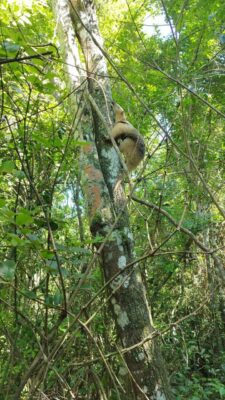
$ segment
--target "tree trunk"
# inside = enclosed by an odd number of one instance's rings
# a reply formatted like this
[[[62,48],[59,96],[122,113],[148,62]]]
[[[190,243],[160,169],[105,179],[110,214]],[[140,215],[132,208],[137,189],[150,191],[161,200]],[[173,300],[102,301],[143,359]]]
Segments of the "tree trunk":
[[[90,229],[94,237],[99,236],[104,237],[98,250],[106,282],[110,280],[109,287],[111,307],[119,338],[124,349],[144,341],[154,330],[141,276],[137,264],[127,268],[125,267],[134,260],[133,249],[134,244],[129,225],[129,221],[123,189],[120,183],[121,165],[119,155],[111,143],[106,141],[109,134],[106,123],[110,129],[111,119],[111,93],[108,79],[102,39],[99,33],[95,9],[91,0],[77,1],[58,0],[55,5],[55,13],[57,17],[59,37],[66,61],[69,65],[70,85],[74,91],[73,95],[74,113],[77,106],[80,122],[79,129],[83,139],[90,143],[83,148],[81,164],[83,188],[87,200],[90,225]],[[153,339],[141,344],[126,352],[124,356],[126,363],[121,369],[121,379],[124,374],[128,376],[131,384],[126,387],[126,399],[131,398],[132,394],[137,399],[171,399],[165,364],[162,360],[157,340]],[[76,37],[79,41],[85,60],[85,67],[79,60]]]

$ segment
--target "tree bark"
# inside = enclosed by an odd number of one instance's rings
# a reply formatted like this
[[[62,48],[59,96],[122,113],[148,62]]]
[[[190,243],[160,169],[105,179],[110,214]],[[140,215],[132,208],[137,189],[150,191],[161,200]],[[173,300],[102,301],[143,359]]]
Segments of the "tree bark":
[[[111,120],[111,93],[103,47],[103,42],[99,32],[96,14],[93,2],[89,0],[77,1],[58,0],[55,4],[55,10],[59,31],[59,36],[67,64],[70,80],[70,86],[74,89],[73,98],[74,110],[79,107],[80,113],[80,122],[79,129],[82,137],[90,143],[83,148],[81,166],[83,172],[82,183],[88,206],[90,229],[94,237],[100,235],[103,239],[98,249],[106,282],[112,279],[109,285],[111,307],[119,338],[124,349],[142,341],[154,331],[144,288],[139,269],[136,264],[126,269],[126,265],[134,260],[133,248],[134,244],[129,225],[129,221],[123,189],[120,183],[121,169],[121,163],[118,153],[111,143],[106,140],[109,134],[106,123],[110,130]],[[162,360],[158,343],[155,339],[143,344],[125,353],[126,364],[121,369],[121,381],[126,374],[131,384],[126,387],[126,399],[133,397],[137,399],[172,399],[168,382],[165,364]],[[85,66],[80,62],[76,39],[78,39],[85,61]]]

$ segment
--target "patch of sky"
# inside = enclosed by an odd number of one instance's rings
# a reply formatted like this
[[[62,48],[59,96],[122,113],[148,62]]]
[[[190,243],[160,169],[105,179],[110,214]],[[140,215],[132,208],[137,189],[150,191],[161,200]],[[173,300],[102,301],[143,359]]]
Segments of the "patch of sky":
[[[148,36],[153,36],[159,33],[162,38],[167,39],[172,35],[171,30],[170,24],[166,21],[165,16],[163,13],[158,13],[160,14],[154,15],[147,14],[144,20],[142,31]]]

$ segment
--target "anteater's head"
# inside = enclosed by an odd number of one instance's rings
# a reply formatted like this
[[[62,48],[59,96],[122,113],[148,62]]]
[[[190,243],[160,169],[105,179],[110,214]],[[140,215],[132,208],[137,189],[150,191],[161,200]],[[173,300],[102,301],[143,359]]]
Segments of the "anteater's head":
[[[121,106],[120,106],[116,103],[113,100],[112,105],[113,103],[113,107],[115,114],[115,122],[125,122],[126,120],[125,112],[124,111]]]

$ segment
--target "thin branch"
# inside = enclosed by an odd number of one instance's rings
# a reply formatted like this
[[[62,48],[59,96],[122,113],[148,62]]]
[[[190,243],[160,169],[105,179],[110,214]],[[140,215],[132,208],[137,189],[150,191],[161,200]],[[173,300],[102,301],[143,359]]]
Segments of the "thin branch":
[[[167,211],[160,207],[154,204],[138,198],[134,196],[132,196],[132,199],[137,202],[150,208],[160,213],[166,217],[175,227],[179,228],[180,231],[186,234],[193,239],[193,240],[205,253],[212,254],[213,252],[214,251],[206,247],[203,243],[199,241],[195,235],[189,230],[174,220],[174,219]]]
[[[15,62],[21,62],[26,60],[35,59],[40,59],[45,56],[50,55],[54,54],[53,53],[52,51],[48,51],[40,54],[29,56],[19,57],[11,58],[1,59],[0,57],[0,65],[7,64]]]

